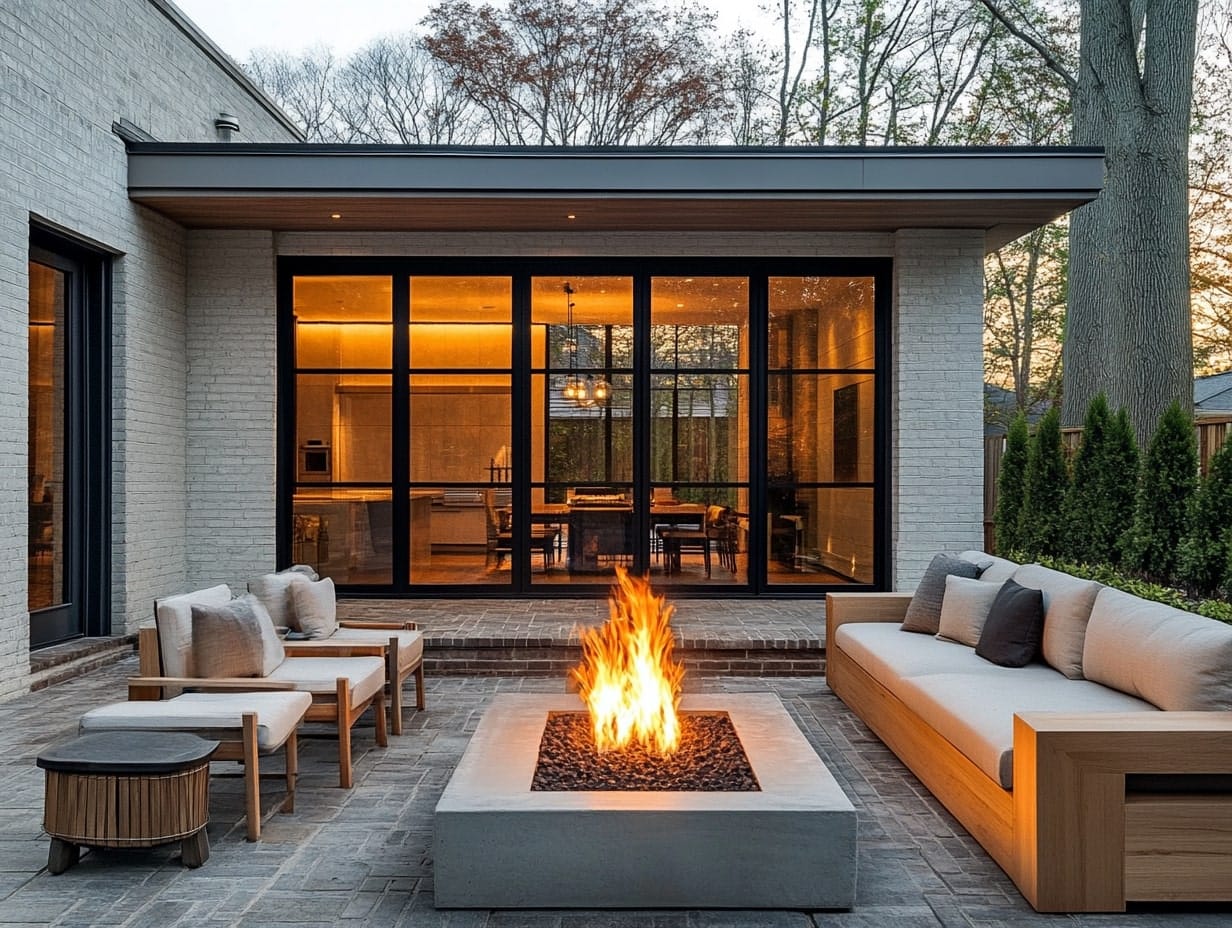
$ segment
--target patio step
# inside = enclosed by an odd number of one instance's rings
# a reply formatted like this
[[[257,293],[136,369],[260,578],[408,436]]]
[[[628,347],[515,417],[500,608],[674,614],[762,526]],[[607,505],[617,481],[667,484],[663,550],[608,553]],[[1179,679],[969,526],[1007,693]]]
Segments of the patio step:
[[[134,652],[137,640],[137,634],[112,637],[81,638],[50,647],[30,652],[31,691],[35,691],[57,684],[118,661]]]

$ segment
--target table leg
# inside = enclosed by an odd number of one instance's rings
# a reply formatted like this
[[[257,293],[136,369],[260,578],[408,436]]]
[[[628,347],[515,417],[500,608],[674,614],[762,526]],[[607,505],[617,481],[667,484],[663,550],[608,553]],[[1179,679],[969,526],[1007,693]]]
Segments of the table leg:
[[[80,847],[76,845],[54,836],[51,840],[48,857],[48,871],[53,875],[60,874],[77,863],[80,856]]]
[[[183,864],[190,868],[198,868],[208,860],[210,853],[207,830],[203,827],[193,834],[183,839],[181,845],[181,856]]]

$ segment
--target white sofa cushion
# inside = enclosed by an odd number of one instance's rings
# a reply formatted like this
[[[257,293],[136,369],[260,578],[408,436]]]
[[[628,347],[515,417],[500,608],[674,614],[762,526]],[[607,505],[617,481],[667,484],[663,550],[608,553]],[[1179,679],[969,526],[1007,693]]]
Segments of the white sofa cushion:
[[[155,618],[158,631],[163,675],[179,677],[195,676],[192,655],[192,621],[191,608],[194,604],[209,605],[223,605],[231,600],[231,591],[226,584],[216,586],[155,601]]]
[[[269,675],[268,679],[293,683],[297,690],[318,694],[335,693],[337,678],[344,677],[348,679],[351,693],[352,707],[361,703],[383,688],[385,680],[385,662],[381,657],[289,657]]]
[[[1232,709],[1232,626],[1106,587],[1099,592],[1088,627],[1084,653],[1084,666],[1087,678],[1141,698],[1165,710],[1222,711]]]
[[[999,585],[1011,577],[1020,565],[1015,562],[976,550],[969,550],[962,553],[958,556],[977,565],[987,565],[981,572],[978,579]]]
[[[284,626],[298,632],[299,627],[291,597],[291,584],[314,581],[315,579],[296,567],[250,579],[247,584],[248,591],[257,597],[269,613],[275,626]]]
[[[836,643],[874,678],[883,682],[890,677],[967,670],[976,663],[987,663],[976,657],[971,648],[951,641],[909,633],[903,633],[895,623],[848,623],[840,626],[835,633]]]
[[[1085,580],[1036,564],[1019,566],[1011,578],[1023,587],[1041,590],[1043,595],[1044,625],[1041,651],[1045,662],[1072,680],[1083,678],[1083,652],[1087,626],[1095,599],[1103,585],[1093,581]]]
[[[979,579],[971,579],[950,575],[946,579],[946,589],[942,604],[938,636],[971,647],[975,648],[994,601],[1000,590],[1000,585],[983,582]]]
[[[81,731],[120,730],[160,730],[193,731],[242,729],[242,717],[245,712],[255,712],[257,716],[257,742],[259,751],[268,751],[281,746],[302,720],[313,700],[308,692],[288,691],[284,692],[218,693],[187,693],[168,700],[118,702],[91,710],[80,718]]]
[[[386,644],[392,636],[398,639],[399,668],[405,668],[419,661],[423,654],[423,641],[422,632],[415,630],[400,630],[364,629],[340,626],[330,638],[320,641],[325,645],[334,645],[350,643],[359,644]],[[314,642],[310,640],[296,643],[300,648],[313,646]]]
[[[318,581],[309,581],[293,583],[290,587],[290,596],[300,631],[311,639],[328,638],[334,634],[338,627],[336,612],[336,596],[334,583],[331,578],[327,577]]]
[[[966,673],[928,674],[900,678],[892,692],[910,706],[919,717],[1004,789],[1013,789],[1013,717],[1018,712],[1112,712],[1159,711],[1149,703],[1086,680],[1069,680],[1051,668],[1038,663],[1019,668],[1007,668],[981,661],[983,666]]]

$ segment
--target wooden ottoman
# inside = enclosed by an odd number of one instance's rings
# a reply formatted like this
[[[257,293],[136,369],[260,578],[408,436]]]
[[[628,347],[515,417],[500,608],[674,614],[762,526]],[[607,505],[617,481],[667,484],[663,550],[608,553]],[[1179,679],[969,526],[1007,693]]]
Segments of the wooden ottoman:
[[[58,875],[78,861],[81,845],[96,847],[148,847],[179,840],[182,845],[182,860],[187,867],[200,867],[208,858],[209,759],[219,743],[185,733],[117,731],[84,735],[52,748],[37,757],[36,764],[46,771],[44,829],[52,837],[47,870]]]

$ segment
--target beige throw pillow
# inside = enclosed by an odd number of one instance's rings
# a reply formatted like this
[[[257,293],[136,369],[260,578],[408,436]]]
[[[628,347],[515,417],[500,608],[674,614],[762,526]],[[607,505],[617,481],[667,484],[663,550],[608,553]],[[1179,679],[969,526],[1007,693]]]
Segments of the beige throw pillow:
[[[937,637],[960,643],[974,648],[978,642],[994,601],[1001,587],[997,584],[951,575],[945,577],[945,591],[942,603]]]
[[[294,631],[299,631],[299,626],[291,596],[291,588],[293,584],[309,582],[316,579],[294,568],[269,574],[249,580],[247,586],[249,592],[257,597],[268,612],[274,625],[287,627]]]
[[[285,654],[268,613],[254,595],[249,594],[221,605],[192,604],[192,640],[194,675],[198,677],[264,677],[281,663]]]
[[[295,582],[290,588],[294,609],[301,630],[309,639],[329,638],[337,629],[335,588],[332,579],[327,577],[319,581]]]

